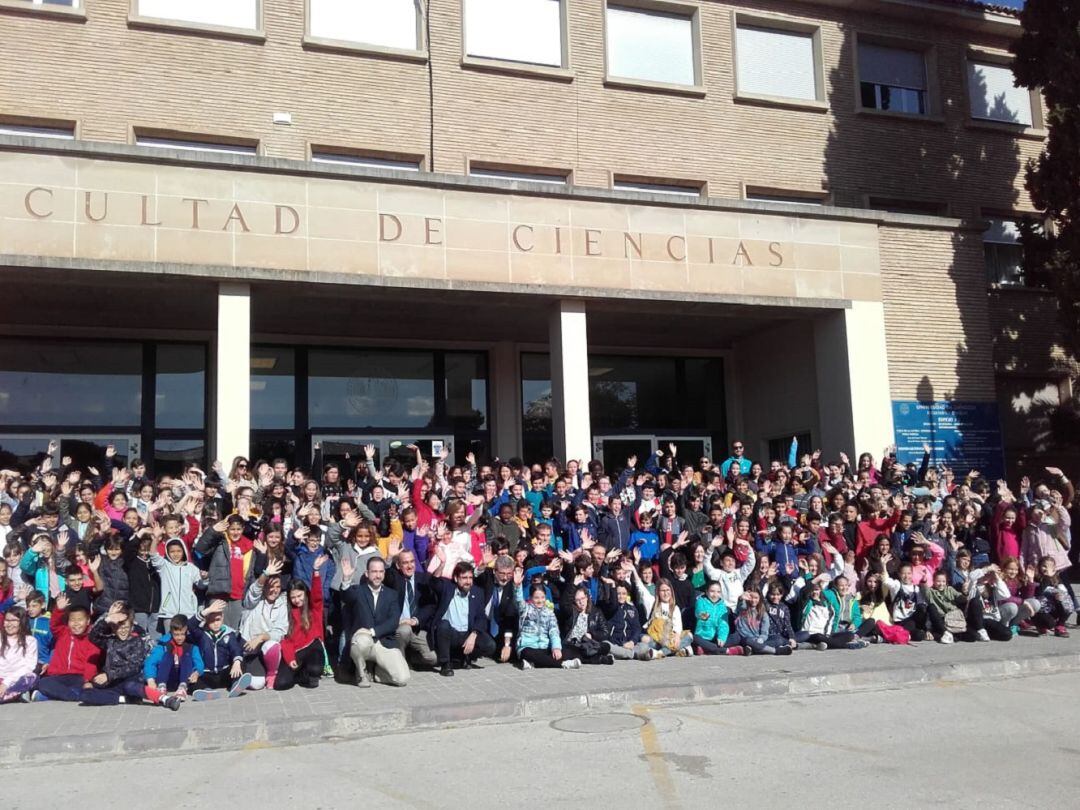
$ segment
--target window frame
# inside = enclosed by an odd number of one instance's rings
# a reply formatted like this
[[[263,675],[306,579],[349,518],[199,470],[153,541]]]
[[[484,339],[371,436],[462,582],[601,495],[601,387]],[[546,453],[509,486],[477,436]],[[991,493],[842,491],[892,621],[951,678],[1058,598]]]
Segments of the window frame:
[[[31,0],[0,0],[0,13],[20,14],[43,17],[80,23],[86,22],[87,16],[85,6],[87,0],[73,0],[74,6],[47,5],[42,3],[35,3]]]
[[[252,0],[255,4],[255,29],[196,22],[144,15],[140,13],[140,0],[130,0],[127,23],[130,28],[135,28],[168,31],[186,31],[213,37],[242,40],[259,43],[264,43],[266,39],[264,13],[265,0]]]
[[[983,245],[984,268],[987,272],[987,285],[989,289],[997,291],[1026,291],[1047,294],[1052,294],[1045,286],[1032,284],[1022,265],[1018,282],[995,281],[990,278],[989,269],[985,264],[985,253],[987,244],[1014,244],[1020,246],[1022,259],[1023,243],[1019,238],[1015,243],[998,240],[987,240],[986,234],[992,229],[988,227],[979,234]],[[1023,211],[987,208],[980,211],[981,218],[989,226],[995,221],[1011,222],[1018,226],[1021,221],[1028,218],[1038,221],[1042,215],[1034,211]]]
[[[830,109],[826,86],[821,23],[804,18],[733,10],[731,18],[731,66],[734,83],[734,102],[784,108],[812,112],[826,112]],[[791,33],[811,35],[814,70],[815,100],[811,100],[742,91],[739,86],[738,51],[738,35],[740,26]]]
[[[708,195],[708,183],[702,180],[663,177],[617,173],[612,173],[610,183],[611,190],[618,192],[659,195],[665,198],[681,199],[689,201],[706,199]],[[636,186],[636,188],[624,187],[619,186]]]
[[[318,166],[337,166],[414,173],[420,173],[425,171],[426,156],[420,154],[337,146],[323,143],[308,143],[308,161]],[[365,166],[360,163],[353,163],[349,160],[362,161],[370,161],[370,165]],[[393,163],[415,165],[415,168],[407,168],[403,165],[394,166]],[[378,165],[383,161],[386,165]]]
[[[601,18],[601,25],[604,72],[603,79],[605,87],[680,95],[701,98],[706,96],[701,28],[701,9],[699,5],[679,0],[604,0]],[[613,75],[610,70],[609,51],[608,11],[611,6],[643,13],[655,13],[683,17],[690,20],[691,30],[692,59],[694,71],[694,84],[688,85]]]
[[[466,176],[483,180],[492,180],[508,183],[525,182],[537,184],[546,188],[569,188],[573,183],[573,172],[569,169],[523,164],[516,164],[468,159],[466,167]],[[550,179],[556,177],[565,178],[562,184]]]
[[[468,53],[466,30],[466,5],[469,0],[459,0],[460,64],[462,68],[500,73],[527,78],[537,78],[568,82],[572,82],[577,76],[572,68],[571,53],[571,38],[569,34],[569,23],[568,0],[558,0],[559,6],[561,62],[558,66],[514,60],[498,57],[481,56]]]
[[[261,154],[262,143],[259,139],[162,130],[133,126],[131,130],[130,144],[149,149],[174,149],[184,152],[191,152],[199,154],[226,154],[235,157],[256,157]],[[146,143],[146,141],[159,141],[162,143]]]
[[[769,205],[777,204],[822,207],[830,205],[831,199],[830,194],[826,191],[817,191],[742,183],[742,199],[747,202]]]
[[[962,74],[964,97],[967,103],[965,113],[965,124],[969,127],[995,130],[1040,140],[1046,137],[1045,123],[1041,93],[1036,90],[1027,90],[1032,122],[1028,124],[974,116],[972,112],[972,97],[969,73],[971,63],[1010,68],[1012,56],[1006,52],[975,48],[968,48],[964,56]]]
[[[421,63],[426,63],[429,58],[429,49],[426,35],[425,14],[426,6],[413,0],[416,11],[416,48],[412,49],[393,47],[344,39],[316,36],[311,33],[311,8],[312,0],[304,0],[304,31],[301,42],[305,49],[361,55]]]
[[[79,122],[75,120],[63,119],[51,119],[11,115],[13,116],[0,116],[0,134],[9,137],[36,137],[59,141],[73,141],[79,139]],[[70,131],[70,135],[59,133]],[[1,132],[5,129],[12,130],[7,132]]]
[[[900,120],[945,123],[941,110],[941,96],[937,89],[939,82],[938,48],[933,44],[918,40],[901,38],[866,32],[855,32],[855,46],[852,57],[852,65],[854,80],[854,102],[856,113],[876,116],[894,117]],[[859,58],[860,47],[864,44],[885,48],[916,52],[922,54],[926,87],[923,91],[925,113],[916,113],[867,107],[863,105],[861,92],[862,82]]]

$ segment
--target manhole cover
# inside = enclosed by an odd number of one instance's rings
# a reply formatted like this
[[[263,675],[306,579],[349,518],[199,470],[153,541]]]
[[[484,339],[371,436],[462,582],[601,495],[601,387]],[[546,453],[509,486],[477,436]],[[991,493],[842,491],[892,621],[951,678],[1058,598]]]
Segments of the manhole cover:
[[[572,716],[555,720],[550,724],[553,729],[565,732],[589,734],[627,731],[639,729],[648,722],[646,718],[627,713],[608,713],[606,714],[585,714]]]

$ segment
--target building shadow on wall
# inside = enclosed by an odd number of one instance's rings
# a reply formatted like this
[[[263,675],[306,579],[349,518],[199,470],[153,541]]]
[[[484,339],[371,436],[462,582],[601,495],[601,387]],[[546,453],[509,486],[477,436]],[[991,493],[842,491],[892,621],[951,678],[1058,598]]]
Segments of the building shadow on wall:
[[[927,115],[908,117],[861,112],[860,89],[856,87],[857,27],[863,43],[873,36],[876,19],[867,15],[856,25],[844,22],[840,65],[829,72],[826,88],[834,122],[825,148],[824,175],[836,206],[869,208],[872,196],[897,207],[910,200],[912,213],[941,203],[942,214],[963,220],[963,227],[948,234],[940,230],[889,230],[888,239],[904,242],[903,253],[882,243],[883,287],[894,399],[931,399],[956,403],[999,402],[1000,420],[1014,438],[1005,437],[1010,471],[1044,463],[1038,453],[1067,438],[1055,398],[996,384],[994,369],[1052,367],[1051,346],[1033,347],[1031,341],[1046,330],[1046,322],[1031,312],[1033,303],[1046,297],[1026,292],[996,293],[989,286],[982,232],[987,218],[1016,211],[1020,196],[1016,188],[1023,171],[1019,142],[1012,133],[972,125],[969,98],[985,99],[987,87],[982,71],[968,69],[966,49],[958,42],[921,34],[936,56],[927,60]],[[1015,121],[1003,97],[988,99],[984,116]],[[1016,436],[1016,424],[1029,425],[1033,421],[1042,427],[1033,435]],[[1047,318],[1056,317],[1053,299],[1041,306]],[[952,259],[934,263],[949,252]]]

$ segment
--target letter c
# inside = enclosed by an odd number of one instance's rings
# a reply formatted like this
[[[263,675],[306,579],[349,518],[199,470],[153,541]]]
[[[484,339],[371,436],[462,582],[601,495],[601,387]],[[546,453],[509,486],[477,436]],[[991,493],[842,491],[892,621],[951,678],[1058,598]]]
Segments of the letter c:
[[[529,252],[533,250],[534,244],[530,243],[527,247],[520,242],[519,233],[522,229],[527,229],[531,236],[533,233],[533,226],[523,224],[515,227],[512,233],[512,240],[516,248],[522,252]]]
[[[53,199],[53,190],[42,187],[36,187],[29,190],[25,196],[24,201],[24,205],[27,213],[36,218],[43,219],[52,216],[53,212],[51,209],[47,212],[41,212],[34,207],[32,198],[34,194],[41,192],[47,194],[50,201]]]

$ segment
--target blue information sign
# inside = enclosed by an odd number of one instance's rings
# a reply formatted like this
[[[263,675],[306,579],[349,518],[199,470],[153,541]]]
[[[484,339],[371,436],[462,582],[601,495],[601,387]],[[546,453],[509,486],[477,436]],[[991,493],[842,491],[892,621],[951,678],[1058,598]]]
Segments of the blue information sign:
[[[1003,444],[997,403],[944,401],[929,402],[893,400],[894,433],[898,459],[902,463],[921,463],[924,443],[931,446],[931,464],[947,464],[960,478],[972,469],[978,470],[983,476],[992,480],[1004,476],[1004,461]]]

